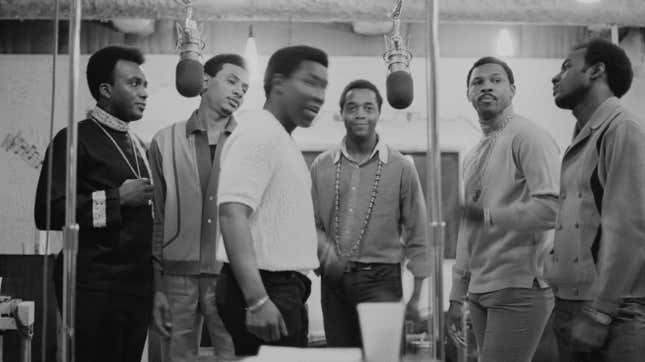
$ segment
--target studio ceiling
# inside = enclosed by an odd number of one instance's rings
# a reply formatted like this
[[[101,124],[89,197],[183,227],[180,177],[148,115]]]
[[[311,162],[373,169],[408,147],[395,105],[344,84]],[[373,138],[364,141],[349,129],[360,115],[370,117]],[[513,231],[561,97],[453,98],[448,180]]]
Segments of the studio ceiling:
[[[444,22],[495,22],[537,24],[570,24],[574,25],[611,24],[622,26],[645,26],[645,0],[602,0],[593,4],[584,4],[574,0],[439,0],[440,20]],[[394,0],[193,0],[196,18],[200,20],[221,21],[277,21],[332,22],[384,21],[392,8]],[[83,18],[90,19],[134,18],[177,19],[184,13],[175,0],[83,0]],[[53,17],[54,0],[0,0],[0,19],[47,19]],[[402,21],[423,22],[425,15],[425,0],[405,0]],[[71,0],[61,0],[61,8],[65,17]]]

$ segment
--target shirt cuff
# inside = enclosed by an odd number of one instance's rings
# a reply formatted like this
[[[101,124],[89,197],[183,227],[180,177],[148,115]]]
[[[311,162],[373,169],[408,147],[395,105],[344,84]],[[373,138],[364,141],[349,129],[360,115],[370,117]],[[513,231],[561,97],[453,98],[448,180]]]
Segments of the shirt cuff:
[[[467,279],[460,275],[454,275],[453,278],[452,288],[450,293],[449,300],[461,302],[465,302],[468,290],[469,279]]]
[[[105,191],[96,191],[92,193],[92,220],[94,228],[105,228],[107,225],[107,214],[106,199],[107,199]]]
[[[259,202],[248,196],[239,194],[235,195],[231,194],[227,195],[223,194],[219,194],[217,198],[218,207],[225,203],[239,203],[247,206],[251,208],[252,212],[256,211],[259,204]]]
[[[425,278],[431,275],[430,262],[422,261],[414,261],[410,260],[407,265],[408,269],[414,277]]]
[[[493,208],[489,209],[489,215],[490,225],[494,225],[502,227],[504,229],[509,229],[518,224],[517,217],[517,213],[513,207],[500,207],[498,208]]]

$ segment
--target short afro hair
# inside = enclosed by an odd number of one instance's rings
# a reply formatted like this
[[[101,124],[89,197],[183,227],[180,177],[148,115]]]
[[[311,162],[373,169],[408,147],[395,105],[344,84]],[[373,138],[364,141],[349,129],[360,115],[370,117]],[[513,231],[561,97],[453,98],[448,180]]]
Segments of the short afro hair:
[[[367,80],[361,79],[356,79],[358,80],[351,81],[344,89],[341,94],[339,102],[341,113],[345,104],[346,100],[347,93],[352,90],[357,89],[367,89],[372,91],[376,94],[376,99],[379,111],[380,112],[382,107],[383,99],[378,89],[374,84]]]
[[[243,57],[237,54],[228,53],[226,54],[220,54],[213,57],[206,61],[204,65],[204,72],[210,76],[215,77],[218,72],[223,68],[224,64],[230,64],[238,66],[244,69],[248,69],[247,68],[246,62]]]
[[[603,63],[605,67],[605,71],[608,85],[613,94],[620,99],[630,89],[633,78],[633,71],[630,59],[622,48],[612,42],[597,38],[581,44],[574,47],[574,50],[585,49],[585,62],[586,66],[592,66],[599,63]]]
[[[486,56],[479,59],[473,64],[468,73],[467,78],[467,87],[471,86],[470,85],[470,80],[473,70],[478,67],[487,64],[495,64],[499,65],[503,68],[507,75],[510,84],[513,85],[515,84],[513,72],[507,63],[498,58],[490,56]]]
[[[264,86],[265,94],[268,98],[272,87],[272,79],[275,74],[281,74],[287,78],[300,66],[303,61],[311,61],[316,62],[328,68],[328,57],[326,53],[320,49],[308,46],[300,45],[281,48],[272,54],[268,62],[264,77]]]
[[[145,62],[145,58],[140,50],[136,48],[116,45],[112,45],[100,49],[92,54],[88,62],[86,73],[88,86],[94,99],[98,101],[100,97],[99,86],[103,83],[113,84],[114,80],[114,69],[118,60],[132,61],[140,65]]]

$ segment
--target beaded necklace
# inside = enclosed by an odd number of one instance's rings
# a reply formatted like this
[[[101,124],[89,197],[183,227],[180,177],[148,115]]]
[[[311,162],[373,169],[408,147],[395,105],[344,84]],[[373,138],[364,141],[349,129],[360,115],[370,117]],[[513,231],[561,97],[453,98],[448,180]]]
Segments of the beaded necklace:
[[[337,164],[335,178],[334,221],[334,241],[338,255],[347,258],[357,253],[366,232],[372,213],[378,191],[378,188],[384,163],[379,158],[377,166],[375,177],[370,197],[369,205],[367,209],[359,235],[352,245],[349,252],[346,253],[342,251],[340,244],[340,223],[339,219],[340,203],[340,179],[342,168],[342,154]]]
[[[133,150],[136,166],[136,171],[122,149],[115,140],[99,122],[94,119],[92,119],[96,124],[110,140],[113,144],[122,157],[125,162],[136,178],[138,179],[142,178],[142,174],[140,169],[139,162],[137,155],[137,147],[134,142],[129,132],[127,134],[131,144]]]

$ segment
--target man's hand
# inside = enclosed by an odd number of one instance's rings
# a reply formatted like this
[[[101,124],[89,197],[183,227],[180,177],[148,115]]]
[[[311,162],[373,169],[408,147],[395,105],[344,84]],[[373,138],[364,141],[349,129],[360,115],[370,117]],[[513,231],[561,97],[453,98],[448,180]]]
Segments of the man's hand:
[[[320,258],[320,264],[321,274],[327,281],[334,282],[339,281],[343,275],[346,263],[345,259],[338,256],[334,247],[329,244],[325,251]]]
[[[447,321],[448,325],[449,335],[453,341],[458,347],[465,344],[464,332],[462,329],[462,303],[454,301],[450,301],[450,304],[448,312],[448,319]]]
[[[288,333],[286,325],[280,312],[270,299],[255,311],[246,311],[246,325],[249,332],[262,340],[269,342],[274,342],[279,340],[284,336],[288,336]]]
[[[421,321],[419,310],[419,297],[412,296],[406,305],[405,316],[405,320],[413,322],[416,331],[416,327]]]
[[[470,205],[466,205],[464,208],[464,215],[466,219],[472,222],[477,223],[482,223],[484,220],[484,212],[482,208],[476,206]]]
[[[170,338],[172,329],[171,314],[169,304],[166,296],[163,292],[157,291],[154,296],[153,303],[153,327],[162,337],[166,338]]]
[[[605,342],[608,334],[609,326],[598,322],[591,318],[588,314],[583,311],[575,316],[572,322],[571,333],[571,343],[578,349],[585,351],[591,351],[600,349]]]
[[[126,179],[119,188],[120,202],[121,206],[127,206],[134,207],[146,205],[152,200],[153,194],[153,187],[149,179],[145,178],[139,179]]]

